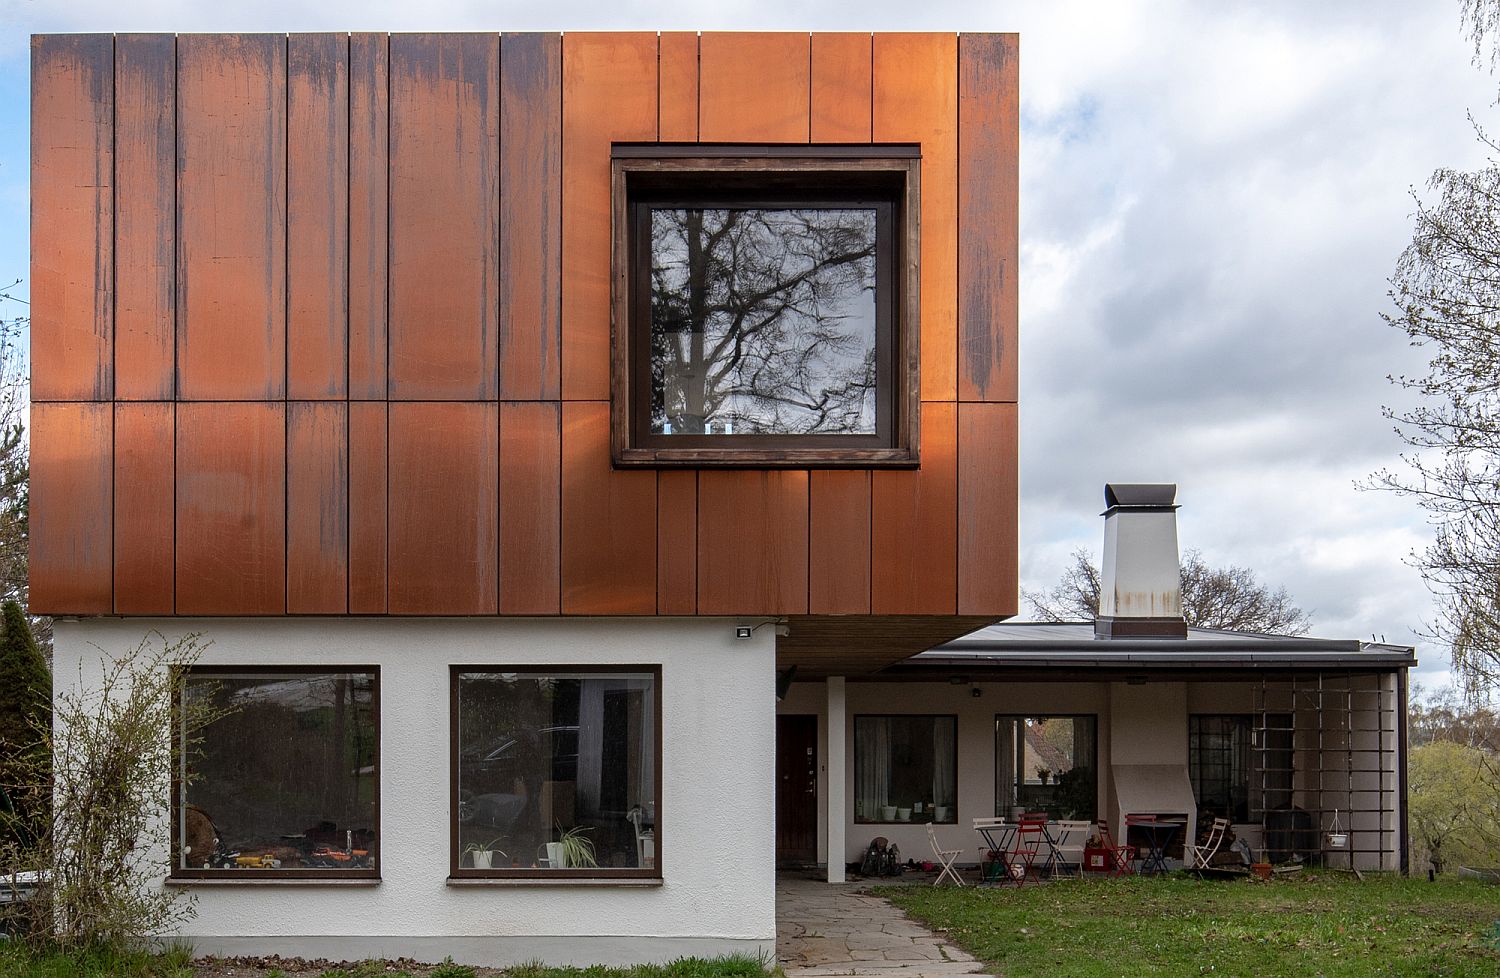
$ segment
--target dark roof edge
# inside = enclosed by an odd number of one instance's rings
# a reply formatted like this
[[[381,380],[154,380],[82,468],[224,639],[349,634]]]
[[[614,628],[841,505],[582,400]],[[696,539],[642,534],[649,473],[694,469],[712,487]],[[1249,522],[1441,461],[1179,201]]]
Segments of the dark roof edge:
[[[943,651],[962,652],[1003,651],[1058,651],[1063,649],[1102,653],[1141,651],[1180,652],[1187,650],[1210,652],[1303,652],[1358,653],[1367,646],[1362,641],[1308,638],[1258,639],[1119,639],[1072,641],[1061,639],[1016,639],[996,640],[976,639],[965,636],[918,654],[927,655]],[[1405,649],[1414,654],[1414,647],[1393,647]]]

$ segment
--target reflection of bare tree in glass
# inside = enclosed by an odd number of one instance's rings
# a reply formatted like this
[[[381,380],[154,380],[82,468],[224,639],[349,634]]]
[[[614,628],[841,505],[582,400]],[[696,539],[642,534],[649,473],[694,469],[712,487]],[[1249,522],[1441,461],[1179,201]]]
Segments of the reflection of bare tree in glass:
[[[854,208],[755,209],[652,209],[652,432],[692,434],[740,433],[867,434],[875,433],[875,210]]]

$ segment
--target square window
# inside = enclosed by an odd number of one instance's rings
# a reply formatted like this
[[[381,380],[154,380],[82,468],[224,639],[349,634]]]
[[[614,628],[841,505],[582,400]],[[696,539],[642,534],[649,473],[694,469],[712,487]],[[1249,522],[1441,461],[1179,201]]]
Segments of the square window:
[[[956,715],[895,715],[854,717],[855,821],[861,823],[929,822],[943,824],[957,824],[957,760]]]
[[[628,667],[604,669],[557,667],[544,670],[466,666],[453,668],[453,825],[450,872],[453,877],[524,877],[541,878],[660,877],[659,708],[657,697],[659,674],[654,668]]]
[[[1028,811],[1046,811],[1051,819],[1091,819],[1097,818],[1097,717],[1090,715],[1055,715],[1047,716],[996,716],[996,815],[1009,816],[1016,807]]]
[[[614,459],[620,465],[858,466],[913,465],[917,460],[917,208],[919,160],[913,147],[698,147],[616,146],[613,163],[615,262],[613,379]]]
[[[194,667],[185,680],[184,705],[203,707],[218,715],[192,744],[177,732],[178,773],[173,831],[173,877],[245,879],[287,877],[373,878],[379,876],[378,777],[378,671],[372,667],[345,670],[282,668]]]

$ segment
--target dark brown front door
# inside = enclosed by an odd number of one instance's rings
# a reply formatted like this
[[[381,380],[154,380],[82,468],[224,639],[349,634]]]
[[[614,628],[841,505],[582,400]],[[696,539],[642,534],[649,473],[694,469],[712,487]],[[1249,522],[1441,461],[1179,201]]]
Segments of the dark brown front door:
[[[777,715],[776,859],[778,865],[815,863],[817,855],[817,717],[812,715],[787,715]]]

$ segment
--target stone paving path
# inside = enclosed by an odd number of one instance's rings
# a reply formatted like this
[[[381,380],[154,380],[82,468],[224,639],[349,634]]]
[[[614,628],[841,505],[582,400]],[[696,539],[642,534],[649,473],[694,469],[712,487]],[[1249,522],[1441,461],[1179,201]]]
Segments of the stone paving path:
[[[982,972],[983,963],[909,918],[887,901],[863,892],[863,884],[836,884],[785,874],[777,882],[777,951],[788,978],[824,978],[828,976],[866,976],[872,978],[950,978]]]

